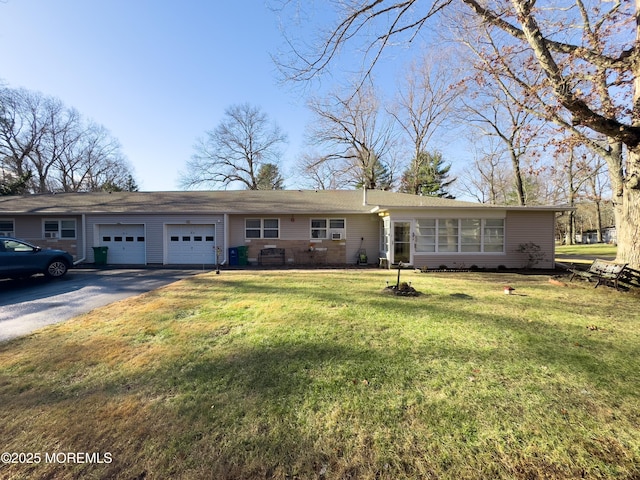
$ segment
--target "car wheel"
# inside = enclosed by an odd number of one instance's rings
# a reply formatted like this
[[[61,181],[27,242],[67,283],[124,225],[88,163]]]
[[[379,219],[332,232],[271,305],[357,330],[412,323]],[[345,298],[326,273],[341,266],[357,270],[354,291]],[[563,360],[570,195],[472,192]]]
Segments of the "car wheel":
[[[67,273],[68,267],[66,263],[62,260],[54,260],[48,264],[45,275],[50,278],[59,278],[63,276]]]

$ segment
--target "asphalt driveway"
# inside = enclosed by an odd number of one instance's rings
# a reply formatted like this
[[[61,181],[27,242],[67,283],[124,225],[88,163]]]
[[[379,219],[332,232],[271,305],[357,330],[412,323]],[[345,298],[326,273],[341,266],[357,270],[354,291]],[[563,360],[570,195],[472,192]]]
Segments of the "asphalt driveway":
[[[0,342],[26,334],[50,324],[58,323],[100,307],[128,297],[147,292],[189,276],[202,272],[197,270],[149,269],[115,269],[111,270],[73,269],[64,278],[57,280],[48,280],[39,275],[23,281],[0,280]]]

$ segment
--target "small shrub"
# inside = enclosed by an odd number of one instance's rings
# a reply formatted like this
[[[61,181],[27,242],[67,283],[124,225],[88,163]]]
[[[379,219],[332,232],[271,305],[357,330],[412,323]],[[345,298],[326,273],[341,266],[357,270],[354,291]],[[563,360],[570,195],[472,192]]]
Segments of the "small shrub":
[[[524,268],[528,269],[533,267],[540,262],[545,259],[546,254],[542,250],[540,246],[532,242],[520,244],[516,250],[516,252],[524,254],[528,257],[527,258]]]
[[[441,270],[446,270],[449,268],[445,265],[443,264],[438,267]]]

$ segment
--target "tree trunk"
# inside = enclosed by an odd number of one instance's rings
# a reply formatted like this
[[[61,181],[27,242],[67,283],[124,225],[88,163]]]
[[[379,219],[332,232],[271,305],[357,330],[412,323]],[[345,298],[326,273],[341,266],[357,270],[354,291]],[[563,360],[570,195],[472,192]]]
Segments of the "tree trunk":
[[[597,242],[599,243],[603,243],[602,224],[602,214],[600,200],[597,199],[595,202],[596,216],[596,220]]]
[[[566,244],[569,245],[574,245],[575,243],[576,232],[575,229],[575,212],[570,210],[569,214],[568,225],[568,231],[566,239]]]
[[[640,190],[636,188],[632,188],[626,187],[623,192],[620,204],[616,205],[615,211],[618,249],[616,261],[622,263],[628,263],[631,268],[640,270],[640,236]],[[638,153],[630,153],[630,157],[635,155],[637,164],[639,155]]]
[[[522,175],[520,167],[520,156],[510,146],[509,150],[513,168],[514,172],[514,181],[516,192],[518,199],[519,205],[522,206],[526,205],[526,198],[523,185]]]

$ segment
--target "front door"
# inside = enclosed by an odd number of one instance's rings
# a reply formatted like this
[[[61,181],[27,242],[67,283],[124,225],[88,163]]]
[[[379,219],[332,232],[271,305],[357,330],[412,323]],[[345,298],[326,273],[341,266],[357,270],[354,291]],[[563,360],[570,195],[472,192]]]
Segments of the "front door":
[[[401,262],[405,264],[412,264],[411,251],[411,222],[407,221],[395,221],[393,224],[393,254],[392,263],[397,264]]]

